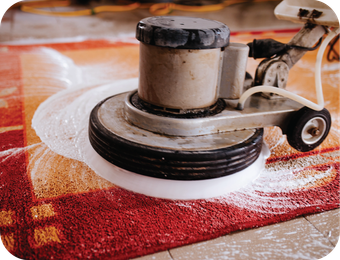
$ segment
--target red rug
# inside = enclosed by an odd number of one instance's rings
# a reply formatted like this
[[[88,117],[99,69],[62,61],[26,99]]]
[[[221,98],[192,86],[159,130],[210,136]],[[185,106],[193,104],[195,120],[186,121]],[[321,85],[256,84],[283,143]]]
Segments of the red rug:
[[[130,39],[123,41],[96,40],[72,43],[60,43],[20,46],[0,45],[0,226],[1,238],[6,248],[17,257],[25,259],[82,259],[86,258],[103,259],[127,259],[213,238],[235,231],[267,225],[291,219],[304,214],[319,212],[339,207],[339,157],[339,63],[323,61],[323,77],[326,105],[332,115],[333,124],[329,137],[318,149],[308,153],[300,153],[289,146],[278,128],[265,128],[265,139],[271,151],[264,173],[253,183],[239,191],[225,196],[208,200],[175,201],[152,198],[124,190],[101,178],[82,162],[59,155],[42,142],[31,126],[33,115],[40,104],[55,94],[68,88],[77,80],[63,68],[69,64],[48,60],[43,55],[52,50],[53,54],[58,53],[77,68],[87,71],[98,69],[97,75],[104,83],[110,80],[127,79],[138,76],[138,45]],[[289,89],[313,100],[313,69],[316,53],[308,53],[296,66],[289,77]],[[255,37],[271,37],[286,42],[293,34],[289,32],[266,32],[255,36],[250,34],[232,35],[232,42],[249,42]],[[254,69],[258,61],[249,61],[249,68]],[[111,68],[99,74],[105,66]],[[122,70],[117,71],[117,63]],[[56,105],[55,110],[62,109]]]

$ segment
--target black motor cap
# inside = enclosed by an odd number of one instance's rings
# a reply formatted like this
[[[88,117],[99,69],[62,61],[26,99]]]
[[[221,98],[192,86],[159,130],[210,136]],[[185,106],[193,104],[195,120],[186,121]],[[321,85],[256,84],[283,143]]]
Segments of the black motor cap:
[[[225,47],[229,45],[230,35],[230,30],[226,25],[218,21],[200,18],[175,16],[157,16],[155,17],[150,17],[143,19],[137,24],[136,33],[136,38],[143,43],[161,47],[166,47],[180,49],[209,49]]]

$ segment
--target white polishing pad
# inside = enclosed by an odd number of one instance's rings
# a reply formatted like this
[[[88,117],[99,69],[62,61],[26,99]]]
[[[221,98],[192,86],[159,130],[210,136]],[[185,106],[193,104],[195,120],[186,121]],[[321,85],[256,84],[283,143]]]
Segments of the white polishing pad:
[[[226,176],[218,178],[203,180],[185,180],[170,180],[151,177],[138,174],[120,168],[110,163],[101,157],[92,147],[88,139],[86,145],[85,154],[86,162],[97,174],[120,187],[124,188],[131,191],[154,197],[175,200],[181,200],[204,199],[221,196],[239,189],[256,179],[265,167],[265,160],[269,157],[270,153],[268,147],[264,144],[261,152],[257,160],[251,165],[242,171]]]

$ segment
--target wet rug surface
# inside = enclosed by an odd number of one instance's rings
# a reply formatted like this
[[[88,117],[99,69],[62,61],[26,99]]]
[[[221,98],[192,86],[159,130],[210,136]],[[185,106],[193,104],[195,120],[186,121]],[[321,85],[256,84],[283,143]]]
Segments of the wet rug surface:
[[[139,51],[138,44],[133,38],[112,40],[91,40],[80,42],[19,45],[0,45],[0,225],[1,239],[8,250],[17,257],[27,259],[74,259],[78,258],[127,259],[221,236],[233,231],[263,226],[292,219],[304,214],[319,212],[339,207],[339,135],[339,62],[328,62],[325,56],[322,67],[322,76],[326,106],[332,116],[332,127],[329,135],[319,148],[303,154],[290,147],[278,127],[264,128],[264,138],[271,152],[264,170],[258,178],[242,189],[217,198],[188,201],[158,199],[127,191],[100,177],[87,165],[83,155],[83,145],[86,137],[89,112],[103,97],[130,90],[137,83]],[[290,74],[287,89],[315,102],[314,79],[314,67],[316,52],[309,52],[295,65]],[[281,31],[257,34],[245,33],[232,35],[231,41],[246,43],[256,38],[273,38],[286,43],[295,32]],[[259,60],[248,60],[248,71],[253,75]]]

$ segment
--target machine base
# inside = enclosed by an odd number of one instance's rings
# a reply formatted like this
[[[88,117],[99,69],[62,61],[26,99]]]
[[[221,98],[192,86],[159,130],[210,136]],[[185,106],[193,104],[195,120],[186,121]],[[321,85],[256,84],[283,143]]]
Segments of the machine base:
[[[217,178],[227,176],[239,172],[253,164],[259,156],[261,151],[263,139],[263,129],[253,129],[196,136],[171,136],[154,133],[140,128],[133,125],[126,120],[124,112],[124,102],[126,94],[120,94],[109,98],[99,103],[93,110],[90,116],[89,131],[89,139],[92,146],[97,153],[109,162],[119,167],[142,175],[164,179],[179,180],[201,180]],[[192,119],[181,119],[190,121]]]

